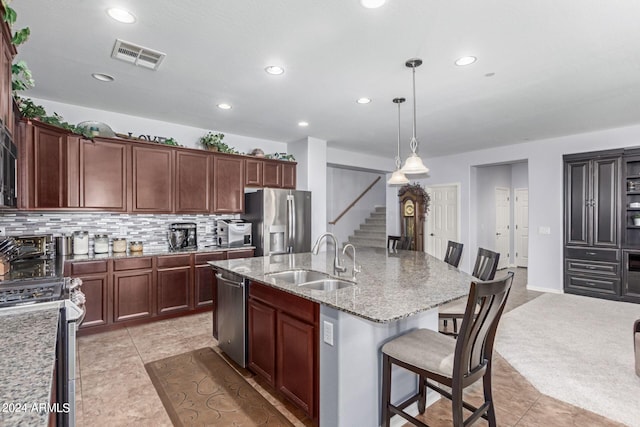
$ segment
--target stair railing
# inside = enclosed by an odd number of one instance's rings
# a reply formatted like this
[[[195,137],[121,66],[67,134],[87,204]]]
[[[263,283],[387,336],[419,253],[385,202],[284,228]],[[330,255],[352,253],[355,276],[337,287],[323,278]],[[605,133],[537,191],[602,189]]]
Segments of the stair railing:
[[[329,222],[329,224],[334,225],[352,208],[355,206],[355,205],[367,192],[371,190],[371,189],[381,178],[379,175],[362,193],[337,216],[334,220]]]

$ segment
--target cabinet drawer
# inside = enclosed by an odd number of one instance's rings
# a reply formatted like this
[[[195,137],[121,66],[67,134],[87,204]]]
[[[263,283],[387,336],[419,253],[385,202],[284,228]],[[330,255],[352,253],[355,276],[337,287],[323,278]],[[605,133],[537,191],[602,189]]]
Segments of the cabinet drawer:
[[[125,259],[119,259],[114,261],[114,270],[119,271],[139,269],[148,269],[152,267],[152,261],[151,257],[145,257],[139,258],[135,258]]]
[[[318,317],[317,304],[311,301],[261,284],[256,282],[251,282],[249,289],[249,295],[253,298],[261,300],[270,305],[302,320],[313,323],[317,321]]]
[[[619,273],[619,263],[609,263],[593,262],[578,260],[566,260],[566,267],[568,272],[586,273],[590,273],[608,275],[617,276]]]
[[[72,263],[71,268],[71,275],[74,276],[86,274],[98,273],[107,272],[108,260],[102,260],[100,261],[96,261],[76,262]]]
[[[254,256],[254,251],[255,250],[251,249],[250,250],[246,250],[228,251],[227,254],[226,259],[234,259],[252,257]]]
[[[175,267],[190,266],[190,260],[191,254],[184,254],[186,255],[162,256],[157,258],[157,268],[168,268]]]
[[[594,260],[608,262],[618,262],[620,259],[620,250],[614,249],[606,249],[584,248],[580,248],[566,247],[566,258],[585,260]]]
[[[225,252],[221,251],[220,252],[200,254],[195,254],[195,264],[198,265],[204,264],[209,261],[213,261],[224,260],[226,259],[226,256]]]
[[[566,287],[576,290],[593,292],[610,295],[619,295],[620,291],[620,279],[597,276],[567,275],[566,282]]]

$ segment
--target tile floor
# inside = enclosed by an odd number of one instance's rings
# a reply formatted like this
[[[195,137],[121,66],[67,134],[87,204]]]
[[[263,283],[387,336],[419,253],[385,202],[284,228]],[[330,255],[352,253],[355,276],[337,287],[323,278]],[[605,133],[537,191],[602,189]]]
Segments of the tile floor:
[[[78,338],[77,426],[171,426],[171,422],[144,368],[144,363],[208,346],[215,347],[217,342],[212,338],[211,313],[204,313]],[[540,394],[516,371],[498,355],[495,362],[494,391],[498,417],[500,425],[524,427],[543,426],[582,426],[587,425],[614,426],[618,424],[594,414]],[[310,426],[311,422],[258,377],[252,377],[247,381],[259,391],[296,426]],[[512,309],[536,297],[539,293],[526,290],[526,269],[518,269],[507,310]],[[447,400],[442,399],[429,407],[424,417],[431,426],[451,426],[450,411]],[[481,383],[471,388],[467,396],[472,403],[481,398]],[[483,419],[476,425],[486,425]]]

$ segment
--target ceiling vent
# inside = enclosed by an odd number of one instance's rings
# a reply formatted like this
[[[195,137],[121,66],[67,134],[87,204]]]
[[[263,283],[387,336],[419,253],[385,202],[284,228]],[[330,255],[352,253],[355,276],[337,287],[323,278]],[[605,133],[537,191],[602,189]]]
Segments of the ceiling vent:
[[[164,58],[167,54],[118,39],[116,40],[111,57],[135,65],[156,71]]]

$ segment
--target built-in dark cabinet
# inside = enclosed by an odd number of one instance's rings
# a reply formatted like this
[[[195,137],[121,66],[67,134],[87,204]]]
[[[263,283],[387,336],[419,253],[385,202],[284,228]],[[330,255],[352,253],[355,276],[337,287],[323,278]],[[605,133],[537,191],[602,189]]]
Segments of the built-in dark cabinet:
[[[242,157],[222,154],[214,154],[213,174],[214,178],[213,191],[213,213],[242,213],[244,210],[244,160]]]
[[[103,326],[111,323],[111,319],[109,315],[109,289],[110,275],[108,269],[108,261],[100,260],[102,261],[92,261],[80,263],[70,263],[65,266],[65,276],[69,276],[78,278],[82,280],[82,291],[85,295],[86,299],[86,313],[81,327],[85,328],[99,326]]]
[[[190,310],[192,306],[192,279],[191,256],[187,254],[183,255],[173,255],[157,257],[157,314],[163,314]]]
[[[619,208],[621,195],[620,190],[620,175],[621,155],[590,160],[584,159],[565,162],[565,179],[566,183],[565,192],[565,244],[574,245],[601,247],[620,247],[620,221]]]
[[[245,186],[250,187],[263,187],[263,160],[253,159],[246,159],[245,164]]]
[[[173,150],[159,147],[138,146],[134,145],[132,149],[132,171],[133,175],[132,208],[132,212],[150,212],[159,213],[163,212],[170,213],[173,209],[174,182],[173,177]]]
[[[176,168],[175,175],[175,183],[176,187],[175,196],[175,209],[176,213],[207,213],[210,209],[211,181],[211,156],[206,153],[196,153],[189,151],[180,151],[176,150],[175,157]]]

